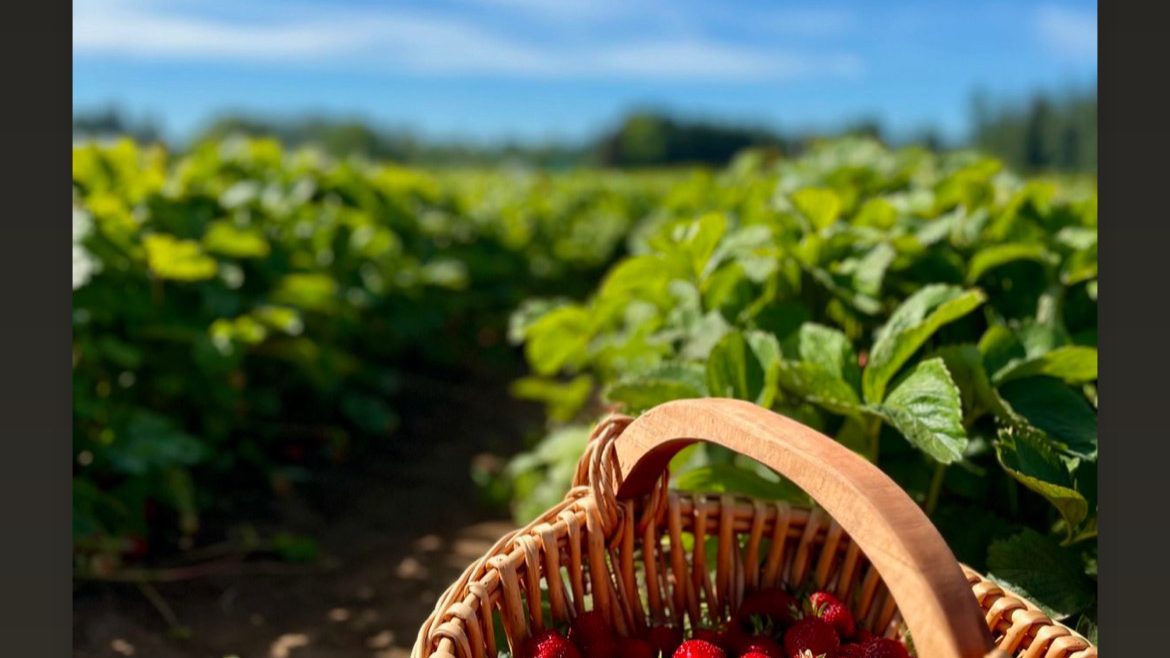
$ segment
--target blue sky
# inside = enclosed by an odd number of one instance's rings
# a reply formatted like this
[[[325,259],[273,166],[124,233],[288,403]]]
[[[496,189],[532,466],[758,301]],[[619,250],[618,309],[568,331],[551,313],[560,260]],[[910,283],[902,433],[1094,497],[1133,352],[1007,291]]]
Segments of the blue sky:
[[[74,0],[73,108],[84,111],[116,104],[132,116],[158,119],[171,137],[183,139],[223,110],[290,117],[312,112],[364,118],[384,127],[413,129],[429,137],[498,140],[582,139],[616,122],[623,113],[635,107],[661,107],[686,116],[750,122],[785,129],[830,128],[860,117],[875,117],[901,135],[935,125],[953,139],[965,134],[973,89],[983,89],[994,98],[1020,98],[1037,89],[1057,91],[1096,84],[1096,2],[1048,0],[907,2],[900,0],[781,2],[662,0],[432,0],[425,2],[342,0],[307,2],[300,0]]]

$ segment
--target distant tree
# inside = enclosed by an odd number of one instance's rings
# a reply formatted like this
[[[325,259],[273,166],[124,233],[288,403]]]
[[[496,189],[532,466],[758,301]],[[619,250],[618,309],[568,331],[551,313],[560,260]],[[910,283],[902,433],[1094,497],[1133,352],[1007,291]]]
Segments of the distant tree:
[[[147,119],[135,121],[128,118],[122,110],[112,106],[103,109],[75,113],[73,117],[72,132],[75,139],[101,139],[124,136],[128,136],[138,141],[148,143],[161,141],[161,132],[154,122]]]
[[[1097,168],[1097,103],[1095,90],[1061,95],[1037,94],[1027,103],[994,105],[985,94],[975,94],[972,103],[974,129],[971,141],[977,147],[1003,158],[1012,166],[1025,172],[1050,171],[1095,172]]]
[[[598,163],[607,166],[647,166],[688,163],[697,164],[724,165],[745,148],[768,147],[784,149],[788,142],[778,135],[764,129],[703,122],[675,120],[663,114],[651,112],[639,112],[630,115],[615,129],[599,137],[592,151]]]

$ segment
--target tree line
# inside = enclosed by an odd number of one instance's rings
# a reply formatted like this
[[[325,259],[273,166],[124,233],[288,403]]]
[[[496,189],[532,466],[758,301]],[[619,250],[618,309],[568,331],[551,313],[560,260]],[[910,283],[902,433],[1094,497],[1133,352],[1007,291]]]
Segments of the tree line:
[[[866,119],[848,124],[830,134],[787,133],[770,127],[706,120],[683,119],[660,111],[648,110],[629,113],[621,122],[584,143],[525,144],[512,142],[485,145],[466,142],[425,140],[406,130],[380,129],[363,120],[320,117],[285,119],[234,114],[219,117],[197,134],[196,141],[238,134],[273,137],[290,146],[314,144],[335,155],[360,155],[424,165],[492,165],[514,161],[545,168],[565,168],[574,166],[637,167],[683,164],[724,165],[743,148],[761,148],[796,156],[817,138],[859,133],[892,142],[878,120]],[[973,146],[1003,159],[1016,170],[1027,172],[1054,171],[1096,173],[1097,164],[1097,114],[1096,89],[1076,93],[1054,94],[1038,93],[1026,101],[996,103],[979,94],[972,101],[973,128],[965,143],[947,144],[931,129],[907,140],[931,148]],[[154,121],[133,119],[113,108],[74,116],[74,139],[126,134],[148,143],[160,140],[161,131]]]

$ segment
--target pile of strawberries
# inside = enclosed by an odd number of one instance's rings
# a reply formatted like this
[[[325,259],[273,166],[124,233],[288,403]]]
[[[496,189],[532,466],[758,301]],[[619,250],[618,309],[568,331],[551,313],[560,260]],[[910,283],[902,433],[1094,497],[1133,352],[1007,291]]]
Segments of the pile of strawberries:
[[[552,629],[530,637],[521,649],[519,658],[910,658],[907,648],[897,640],[874,636],[864,629],[857,628],[853,615],[841,601],[828,592],[813,592],[801,602],[782,588],[770,588],[751,593],[745,600],[734,618],[722,628],[698,628],[693,630],[691,639],[684,640],[681,628],[662,625],[651,626],[641,637],[618,637],[597,610],[581,614],[571,624],[567,637]]]

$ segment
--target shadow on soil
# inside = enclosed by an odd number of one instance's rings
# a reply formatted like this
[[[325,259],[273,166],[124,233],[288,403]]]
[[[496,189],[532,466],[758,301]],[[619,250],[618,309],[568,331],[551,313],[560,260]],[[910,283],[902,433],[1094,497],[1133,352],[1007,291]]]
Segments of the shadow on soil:
[[[403,658],[408,655],[419,626],[445,587],[512,525],[504,513],[479,504],[468,466],[476,454],[510,455],[522,448],[524,437],[540,431],[539,409],[508,398],[504,383],[456,384],[441,382],[418,386],[398,404],[403,411],[403,428],[383,445],[319,475],[311,484],[267,505],[267,520],[248,519],[261,528],[290,530],[316,538],[322,552],[321,566],[284,565],[279,572],[219,573],[176,582],[153,584],[163,609],[135,585],[84,584],[74,587],[74,658],[226,658]],[[184,633],[175,634],[164,615],[168,607]]]

